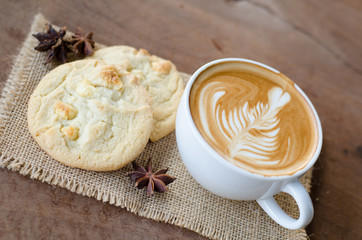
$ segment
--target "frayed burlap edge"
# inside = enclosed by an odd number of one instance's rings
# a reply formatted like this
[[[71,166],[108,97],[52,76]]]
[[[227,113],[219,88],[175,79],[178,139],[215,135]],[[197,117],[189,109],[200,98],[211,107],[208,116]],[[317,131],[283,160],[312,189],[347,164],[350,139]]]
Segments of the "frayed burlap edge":
[[[125,208],[129,211],[143,217],[180,226],[196,232],[206,237],[214,239],[228,239],[228,233],[221,233],[210,227],[204,226],[200,223],[194,223],[185,219],[168,215],[158,210],[154,210],[141,207],[134,201],[126,201],[121,196],[117,196],[105,191],[100,191],[85,184],[81,184],[53,173],[48,172],[24,162],[11,156],[6,152],[2,152],[0,156],[0,167],[10,169],[8,170],[16,171],[25,176],[29,176],[32,179],[36,179],[46,183],[64,188],[81,195],[95,198],[103,202],[107,202],[111,204]],[[11,72],[8,79],[5,84],[0,101],[0,139],[3,138],[3,132],[6,120],[11,114],[10,108],[16,103],[17,93],[27,79],[27,76],[33,71],[29,67],[30,63],[35,56],[36,52],[32,50],[34,46],[33,42],[34,40],[31,34],[35,32],[45,24],[46,20],[42,14],[37,14],[34,18],[30,31],[19,53],[15,59]],[[312,172],[311,170],[305,175],[305,180],[308,192],[310,192]],[[295,232],[297,239],[303,240],[307,239],[306,233],[304,229],[300,229]],[[181,75],[186,78],[190,76],[187,73]]]

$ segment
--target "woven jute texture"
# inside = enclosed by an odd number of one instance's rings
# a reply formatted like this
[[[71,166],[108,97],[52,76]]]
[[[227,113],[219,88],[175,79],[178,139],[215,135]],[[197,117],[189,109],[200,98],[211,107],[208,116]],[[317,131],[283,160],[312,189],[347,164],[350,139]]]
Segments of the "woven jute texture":
[[[19,173],[44,182],[64,188],[82,195],[90,197],[119,206],[141,216],[187,228],[209,238],[216,239],[308,239],[304,230],[291,231],[284,228],[275,223],[258,205],[255,201],[234,201],[221,198],[210,193],[197,184],[189,174],[183,164],[177,149],[174,132],[155,143],[150,143],[136,161],[144,164],[148,157],[153,156],[155,169],[163,167],[169,167],[169,173],[177,178],[175,182],[169,185],[169,191],[163,194],[157,194],[148,198],[143,190],[138,190],[127,176],[126,172],[131,170],[130,164],[119,171],[107,172],[94,172],[71,168],[61,164],[42,151],[32,138],[28,130],[26,117],[28,100],[32,92],[44,75],[56,66],[51,64],[43,65],[47,54],[34,51],[33,47],[37,44],[37,40],[30,35],[37,32],[44,31],[46,21],[40,13],[35,18],[30,31],[19,54],[16,58],[12,71],[3,91],[0,106],[0,163],[1,167],[10,169]],[[292,216],[298,217],[298,209],[291,197],[285,194],[277,194],[276,198],[280,205]],[[301,180],[308,190],[310,189],[311,170]],[[189,75],[183,75],[187,81]]]

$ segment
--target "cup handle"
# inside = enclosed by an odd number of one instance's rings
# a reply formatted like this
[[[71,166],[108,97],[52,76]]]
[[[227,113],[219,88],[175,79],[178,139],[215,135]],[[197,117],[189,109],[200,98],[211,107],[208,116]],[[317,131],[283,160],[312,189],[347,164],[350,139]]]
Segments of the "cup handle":
[[[299,218],[295,219],[286,214],[282,208],[278,204],[275,200],[273,196],[263,199],[258,199],[257,202],[270,217],[279,224],[284,227],[290,229],[294,230],[302,228],[309,224],[312,220],[314,211],[311,199],[308,193],[302,184],[297,180],[288,183],[280,189],[285,192],[291,195],[295,200],[299,208]]]

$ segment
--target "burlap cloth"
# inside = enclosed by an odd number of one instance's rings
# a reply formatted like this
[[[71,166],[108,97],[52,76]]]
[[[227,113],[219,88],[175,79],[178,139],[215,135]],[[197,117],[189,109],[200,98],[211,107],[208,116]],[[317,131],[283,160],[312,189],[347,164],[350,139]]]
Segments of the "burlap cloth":
[[[169,186],[169,191],[164,194],[156,194],[150,198],[146,197],[145,191],[136,189],[125,173],[131,170],[130,164],[119,171],[109,172],[95,172],[76,169],[68,167],[56,161],[39,148],[28,131],[26,116],[29,97],[39,82],[46,73],[56,66],[52,63],[44,66],[46,54],[38,52],[32,49],[37,45],[37,40],[30,35],[37,32],[44,31],[46,21],[40,13],[35,18],[30,31],[19,54],[16,58],[12,71],[2,93],[0,104],[0,163],[1,167],[10,169],[19,173],[44,182],[64,188],[77,193],[119,206],[141,216],[187,228],[209,238],[218,239],[308,239],[304,229],[295,231],[285,229],[274,222],[258,205],[255,201],[234,201],[221,198],[210,193],[197,184],[189,174],[183,164],[178,152],[175,139],[175,134],[173,133],[155,143],[150,143],[136,161],[144,163],[149,156],[153,156],[155,168],[169,167],[169,173],[178,179]],[[283,193],[276,196],[278,202],[289,214],[295,217],[300,213],[291,197]],[[300,180],[310,191],[311,171]],[[186,82],[188,75],[184,75]]]

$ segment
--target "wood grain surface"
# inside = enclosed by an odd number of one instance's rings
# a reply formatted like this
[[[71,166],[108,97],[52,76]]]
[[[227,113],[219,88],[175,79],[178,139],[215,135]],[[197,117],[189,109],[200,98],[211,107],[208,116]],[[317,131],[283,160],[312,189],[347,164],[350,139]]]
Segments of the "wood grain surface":
[[[0,81],[5,82],[10,72],[13,59],[28,32],[33,16],[40,11],[53,23],[74,30],[76,26],[81,26],[87,31],[94,31],[94,40],[108,45],[123,44],[146,48],[152,53],[172,60],[181,71],[191,73],[208,61],[224,57],[244,57],[263,62],[278,69],[297,83],[307,94],[315,105],[323,126],[324,140],[322,152],[315,168],[311,195],[315,209],[315,216],[307,231],[310,239],[362,239],[362,176],[361,172],[362,152],[362,0],[321,0],[317,1],[307,0],[266,0],[244,1],[199,0],[179,1],[173,0],[143,1],[139,0],[85,1],[62,0],[52,1],[20,1],[0,0]],[[1,169],[0,174],[0,239],[204,239],[196,233],[170,225],[139,217],[122,209],[59,188]]]

